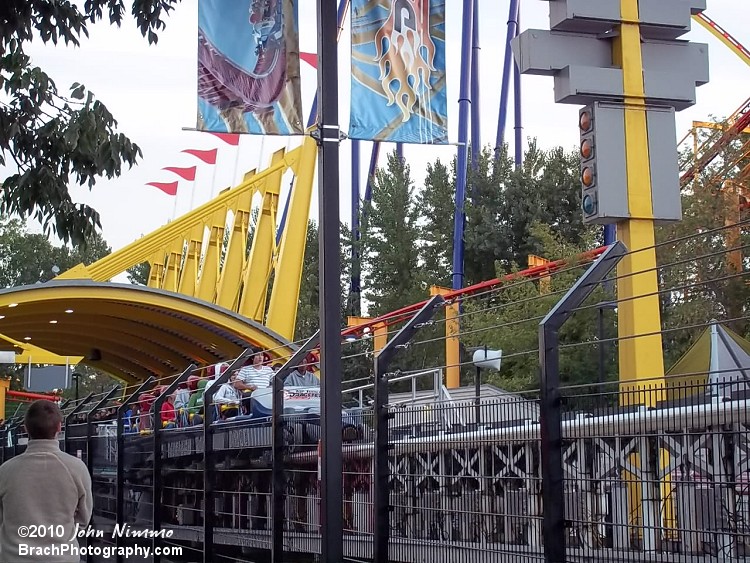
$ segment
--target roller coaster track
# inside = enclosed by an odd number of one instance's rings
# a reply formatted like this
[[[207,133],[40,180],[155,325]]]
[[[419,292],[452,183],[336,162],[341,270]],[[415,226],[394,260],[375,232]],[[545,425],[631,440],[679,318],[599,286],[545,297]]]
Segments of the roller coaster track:
[[[683,188],[692,181],[734,140],[747,130],[750,125],[750,98],[740,106],[740,108],[727,120],[725,125],[711,123],[710,128],[722,131],[720,135],[713,135],[695,151],[695,159],[692,164],[682,175],[680,180]],[[693,15],[693,19],[710,32],[747,64],[750,65],[750,51],[726,30],[704,13]],[[750,140],[740,153],[746,154],[750,149]],[[699,122],[694,126],[703,126]]]
[[[727,121],[727,127],[716,139],[714,135],[700,147],[696,154],[696,158],[694,162],[683,174],[680,179],[680,183],[684,187],[706,168],[733,140],[737,139],[750,124],[750,97],[740,107]]]
[[[701,13],[693,16],[693,19],[715,36],[747,64],[750,65],[750,51],[728,32],[704,13]]]

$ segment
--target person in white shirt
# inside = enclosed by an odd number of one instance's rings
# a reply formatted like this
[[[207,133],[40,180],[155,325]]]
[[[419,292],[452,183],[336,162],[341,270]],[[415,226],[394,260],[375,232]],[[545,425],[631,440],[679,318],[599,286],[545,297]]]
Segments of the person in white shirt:
[[[240,370],[234,384],[235,389],[241,392],[243,396],[242,403],[243,409],[247,415],[250,411],[250,395],[254,390],[270,387],[271,379],[275,375],[273,369],[264,363],[271,359],[264,352],[256,352]]]
[[[235,388],[241,391],[252,391],[259,388],[266,388],[270,386],[271,379],[274,375],[273,369],[269,366],[265,364],[267,357],[263,352],[257,352],[250,358],[250,362],[240,369],[237,380],[235,383]]]
[[[220,386],[213,398],[215,404],[219,405],[220,415],[225,418],[237,416],[242,397],[240,392],[233,386],[237,378],[237,373],[233,373],[228,381]]]

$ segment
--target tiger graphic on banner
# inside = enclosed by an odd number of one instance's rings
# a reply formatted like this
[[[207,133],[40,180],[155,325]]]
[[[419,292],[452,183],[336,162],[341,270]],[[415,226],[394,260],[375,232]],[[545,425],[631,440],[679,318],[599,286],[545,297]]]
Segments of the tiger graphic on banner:
[[[447,112],[445,62],[445,0],[352,0],[352,97],[349,136],[358,139],[410,143],[436,144],[447,142]]]

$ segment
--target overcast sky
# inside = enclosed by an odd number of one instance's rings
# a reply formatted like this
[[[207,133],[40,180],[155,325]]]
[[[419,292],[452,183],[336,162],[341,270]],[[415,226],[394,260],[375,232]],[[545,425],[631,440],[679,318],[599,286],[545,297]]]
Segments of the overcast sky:
[[[99,181],[93,191],[73,187],[74,199],[94,206],[101,213],[104,236],[115,250],[169,221],[176,211],[178,215],[210,199],[214,169],[179,151],[190,148],[220,148],[215,186],[221,189],[231,184],[235,165],[236,151],[209,134],[183,131],[183,127],[195,127],[196,101],[197,0],[183,0],[169,19],[157,46],[149,46],[130,21],[119,30],[102,23],[92,27],[89,39],[76,49],[35,44],[30,49],[34,62],[49,72],[61,90],[76,81],[86,84],[119,120],[121,130],[142,147],[144,155],[139,166],[112,181]],[[697,24],[687,38],[709,44],[711,82],[698,90],[698,105],[678,114],[678,136],[683,136],[692,121],[729,115],[750,95],[750,68]],[[481,99],[483,144],[494,144],[498,115],[502,61],[508,6],[508,1],[480,0],[481,50]],[[523,77],[523,137],[535,137],[544,148],[562,144],[572,148],[577,142],[577,107],[554,104],[551,78]],[[457,139],[461,1],[448,0],[447,45],[449,120],[452,143]],[[707,13],[745,44],[750,46],[750,33],[743,23],[750,15],[748,0],[709,0]],[[282,146],[295,147],[300,139],[245,137],[241,140],[238,179],[244,170],[265,165],[272,152]],[[171,181],[177,178],[161,169],[166,166],[188,166],[200,164],[194,194],[190,183],[181,182],[177,200],[145,184],[151,181]],[[425,163],[437,157],[449,162],[457,147],[422,147],[409,144],[404,151],[416,179],[422,178]],[[339,51],[340,85],[340,120],[345,131],[348,123],[349,69],[348,18]],[[315,0],[300,0],[301,51],[316,51]],[[521,28],[548,28],[548,1],[524,0]],[[350,199],[350,145],[344,141],[341,146],[341,216],[348,222]],[[309,112],[315,86],[315,71],[303,63],[302,82],[305,115]],[[371,144],[364,142],[361,176],[364,182]],[[511,115],[507,138],[513,138]],[[317,215],[317,194],[311,214]]]

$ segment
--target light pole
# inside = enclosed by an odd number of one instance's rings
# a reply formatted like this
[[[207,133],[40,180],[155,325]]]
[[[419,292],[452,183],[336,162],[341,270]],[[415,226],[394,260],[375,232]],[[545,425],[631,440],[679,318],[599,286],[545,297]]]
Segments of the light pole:
[[[501,366],[502,350],[490,350],[485,346],[475,350],[473,354],[473,362],[476,368],[475,377],[475,421],[477,430],[481,422],[481,368],[489,368],[498,371]]]
[[[79,382],[81,375],[80,373],[73,373],[71,377],[75,380],[75,401],[78,402],[79,398]]]
[[[601,389],[603,385],[605,377],[606,349],[606,344],[604,341],[604,333],[605,329],[604,324],[605,319],[604,314],[605,309],[617,310],[617,302],[601,302],[597,304],[598,312],[598,330],[597,334],[598,340],[598,351],[599,355],[598,362],[598,375],[597,379],[598,387],[598,392],[601,393]]]

